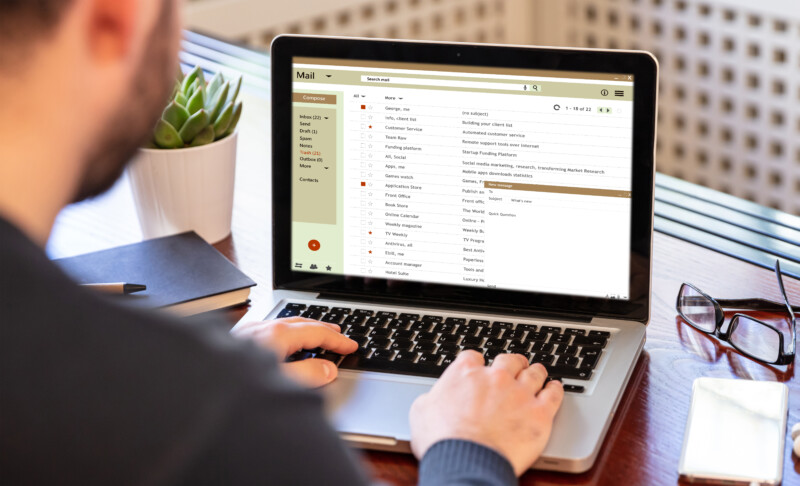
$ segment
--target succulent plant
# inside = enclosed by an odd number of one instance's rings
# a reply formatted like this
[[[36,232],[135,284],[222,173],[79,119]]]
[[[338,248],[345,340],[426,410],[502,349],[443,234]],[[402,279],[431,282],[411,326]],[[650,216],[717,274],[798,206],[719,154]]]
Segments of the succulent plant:
[[[164,110],[153,131],[153,142],[155,147],[165,149],[192,147],[208,144],[230,135],[235,129],[242,112],[242,102],[237,100],[242,81],[241,75],[235,82],[227,81],[222,74],[218,73],[206,84],[202,68],[198,66],[177,81],[169,103]]]

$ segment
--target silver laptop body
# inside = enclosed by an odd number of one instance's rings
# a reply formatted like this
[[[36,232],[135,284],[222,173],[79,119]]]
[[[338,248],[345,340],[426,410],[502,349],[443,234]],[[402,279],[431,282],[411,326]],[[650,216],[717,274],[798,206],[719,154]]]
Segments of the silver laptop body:
[[[596,69],[601,70],[609,55],[622,57],[620,64],[636,73],[640,98],[634,120],[644,131],[634,132],[634,158],[638,153],[642,167],[633,171],[632,190],[633,204],[644,209],[631,212],[634,240],[639,234],[639,257],[633,256],[631,272],[635,271],[638,290],[631,288],[631,305],[617,300],[576,300],[575,307],[598,308],[597,316],[586,318],[586,311],[579,314],[580,319],[570,318],[572,307],[565,303],[562,318],[534,309],[514,309],[510,313],[491,305],[482,306],[457,300],[432,304],[410,298],[390,300],[381,291],[371,295],[364,289],[358,295],[312,289],[316,285],[338,285],[335,276],[297,271],[297,260],[287,248],[289,236],[280,232],[290,228],[288,221],[292,209],[286,187],[292,174],[284,169],[291,147],[284,140],[291,137],[286,121],[291,112],[286,107],[292,84],[286,77],[293,76],[292,59],[321,51],[330,58],[344,58],[344,51],[352,58],[386,56],[390,46],[419,49],[422,57],[473,46],[458,44],[407,43],[399,41],[291,36],[279,36],[273,44],[273,227],[275,288],[272,301],[258,302],[240,322],[276,318],[287,303],[425,315],[430,314],[471,320],[476,319],[609,332],[610,338],[589,380],[562,379],[564,384],[583,386],[583,393],[567,393],[556,418],[550,441],[533,468],[574,473],[584,472],[593,466],[644,346],[646,325],[649,319],[651,266],[653,166],[657,64],[650,54],[638,52],[606,52],[583,50],[541,50],[563,56],[565,65],[569,65],[570,56],[589,53],[589,60],[597,59]],[[338,380],[323,389],[331,422],[346,441],[358,447],[405,453],[410,453],[409,409],[415,399],[429,390],[436,380],[432,378],[394,373],[340,369]],[[511,49],[537,50],[530,47],[480,46],[481,52],[464,56],[484,56],[494,53],[501,58]],[[624,307],[637,315],[636,319],[612,316]],[[341,282],[354,280],[349,275]],[[563,106],[552,109],[563,112]]]

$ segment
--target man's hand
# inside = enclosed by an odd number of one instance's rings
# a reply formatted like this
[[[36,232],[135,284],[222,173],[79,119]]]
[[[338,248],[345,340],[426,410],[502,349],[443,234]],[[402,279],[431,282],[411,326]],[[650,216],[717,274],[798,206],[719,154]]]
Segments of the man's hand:
[[[304,349],[313,349],[318,347],[340,354],[350,354],[358,348],[358,344],[341,334],[341,326],[298,317],[291,317],[269,321],[248,323],[241,326],[232,333],[238,337],[249,338],[266,348],[270,349],[283,359],[295,352]],[[307,386],[314,387],[322,386],[334,380],[338,374],[338,369],[333,363],[322,359],[307,359],[284,364],[283,368],[288,375]]]
[[[509,460],[518,477],[540,456],[549,438],[554,417],[562,401],[564,392],[560,382],[552,381],[542,388],[547,375],[546,369],[540,364],[529,365],[523,356],[515,354],[499,354],[490,367],[485,367],[483,357],[475,351],[465,351],[449,366],[429,392],[417,398],[410,411],[411,445],[413,453],[420,460],[434,443],[447,439],[460,439],[472,441],[493,449]]]

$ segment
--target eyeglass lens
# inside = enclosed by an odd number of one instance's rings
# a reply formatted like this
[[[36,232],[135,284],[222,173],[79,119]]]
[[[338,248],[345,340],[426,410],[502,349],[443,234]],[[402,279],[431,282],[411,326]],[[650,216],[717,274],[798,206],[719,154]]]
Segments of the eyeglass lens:
[[[714,305],[712,301],[688,285],[683,285],[679,296],[678,303],[679,310],[690,324],[706,332],[714,332],[716,328],[716,317]]]
[[[743,315],[736,316],[731,324],[731,329],[729,340],[733,345],[743,352],[748,354],[755,358],[762,360],[769,363],[773,363],[778,360],[780,347],[780,338],[778,332],[758,321]]]

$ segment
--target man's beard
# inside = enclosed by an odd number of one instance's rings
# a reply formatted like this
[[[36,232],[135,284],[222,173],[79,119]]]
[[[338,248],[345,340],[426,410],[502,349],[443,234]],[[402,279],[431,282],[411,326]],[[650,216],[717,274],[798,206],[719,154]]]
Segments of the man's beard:
[[[88,155],[84,171],[74,201],[78,201],[98,195],[109,189],[121,175],[126,165],[139,148],[152,136],[152,130],[165,105],[173,85],[177,58],[171,41],[174,37],[174,29],[175,1],[163,1],[159,17],[154,27],[137,68],[128,93],[114,112],[112,120],[107,120],[101,133],[95,139],[95,144]]]

